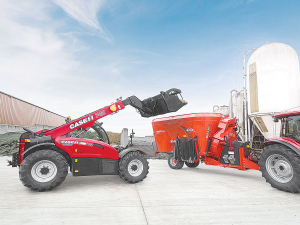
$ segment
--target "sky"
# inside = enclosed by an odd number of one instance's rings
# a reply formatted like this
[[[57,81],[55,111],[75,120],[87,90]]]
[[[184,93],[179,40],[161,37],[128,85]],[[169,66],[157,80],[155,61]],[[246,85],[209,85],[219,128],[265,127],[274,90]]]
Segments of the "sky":
[[[34,104],[63,116],[70,116],[74,119],[108,105],[120,97],[126,98],[134,94],[142,100],[172,88],[182,89],[183,98],[189,103],[177,112],[163,115],[167,116],[198,112],[212,112],[213,105],[228,105],[231,89],[240,88],[241,77],[236,84],[236,76],[240,76],[242,70],[241,57],[247,49],[258,48],[268,42],[278,42],[288,44],[300,54],[300,0],[175,0],[56,0],[0,0],[0,91]],[[121,132],[122,128],[134,129],[137,136],[152,135],[151,118],[142,118],[132,107],[128,106],[115,115],[104,117],[101,121],[106,131]]]

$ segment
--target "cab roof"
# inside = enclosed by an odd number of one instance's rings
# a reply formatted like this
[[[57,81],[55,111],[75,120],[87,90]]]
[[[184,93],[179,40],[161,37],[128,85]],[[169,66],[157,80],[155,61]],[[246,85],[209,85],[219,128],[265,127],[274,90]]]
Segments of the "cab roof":
[[[287,112],[283,112],[275,114],[272,116],[279,118],[288,117],[289,116],[300,115],[300,111],[289,111]]]

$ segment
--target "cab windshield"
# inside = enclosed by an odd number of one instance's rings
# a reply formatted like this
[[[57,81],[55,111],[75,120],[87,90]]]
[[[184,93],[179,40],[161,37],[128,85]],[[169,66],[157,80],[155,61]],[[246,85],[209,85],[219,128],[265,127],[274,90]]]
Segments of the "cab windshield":
[[[299,142],[300,140],[300,115],[296,115],[298,116],[291,116],[285,119],[286,121],[286,132],[285,136],[292,138]]]

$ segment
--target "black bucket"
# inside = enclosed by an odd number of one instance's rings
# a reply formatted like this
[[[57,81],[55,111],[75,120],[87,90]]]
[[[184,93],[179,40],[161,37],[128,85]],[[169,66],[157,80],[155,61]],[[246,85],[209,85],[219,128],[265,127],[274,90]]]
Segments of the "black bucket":
[[[148,98],[142,101],[139,100],[136,96],[132,96],[125,100],[123,102],[124,106],[129,104],[136,108],[140,113],[142,117],[151,117],[177,111],[182,107],[188,103],[184,99],[179,99],[178,94],[181,94],[181,90],[173,88],[165,92],[161,92],[160,94],[153,97]]]

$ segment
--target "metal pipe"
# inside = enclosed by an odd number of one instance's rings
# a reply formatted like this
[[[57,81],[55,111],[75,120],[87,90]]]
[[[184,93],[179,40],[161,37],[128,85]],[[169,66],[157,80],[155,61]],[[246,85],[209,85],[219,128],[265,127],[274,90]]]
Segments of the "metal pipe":
[[[235,91],[236,93],[239,92],[235,89],[233,89],[232,91],[231,89],[230,95],[231,93],[230,104],[230,108],[229,115],[232,119],[234,117],[233,112],[233,107],[232,96],[232,92]]]
[[[246,68],[245,63],[246,53],[243,57],[243,71],[244,87],[244,99],[243,103],[244,109],[244,129],[245,141],[248,141],[248,120],[247,103],[247,88],[246,84],[247,86],[246,77]]]
[[[250,127],[250,121],[248,117],[248,109],[247,92],[247,81],[246,64],[246,55],[247,57],[250,53],[255,51],[256,49],[253,48],[247,52],[243,55],[243,69],[244,87],[244,114],[245,120],[244,118],[245,130],[245,141],[249,141],[251,139],[250,134],[250,130],[249,132]],[[249,133],[249,136],[248,134]]]

